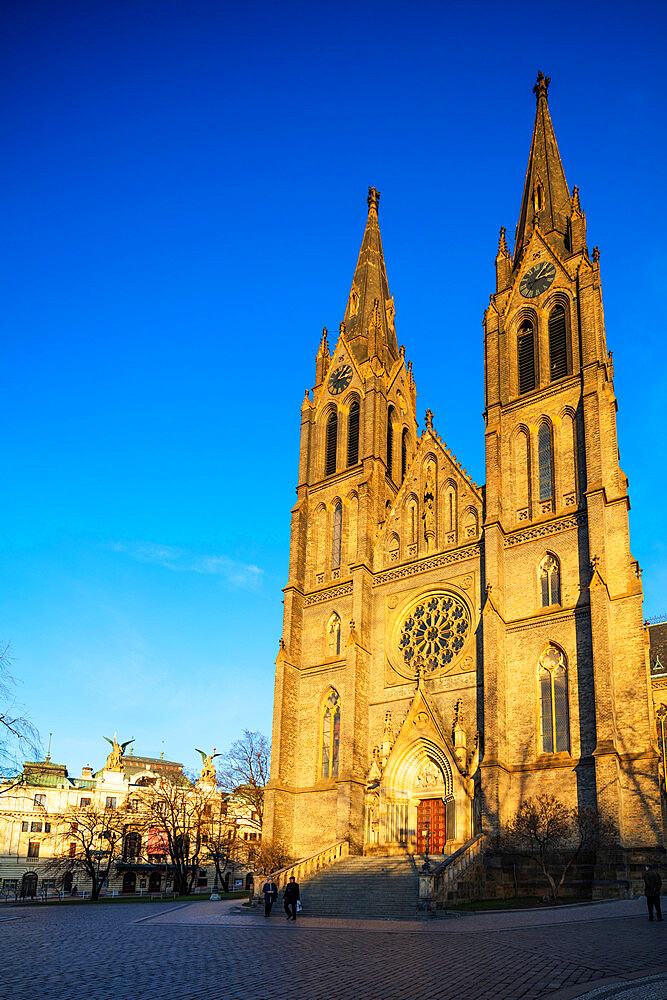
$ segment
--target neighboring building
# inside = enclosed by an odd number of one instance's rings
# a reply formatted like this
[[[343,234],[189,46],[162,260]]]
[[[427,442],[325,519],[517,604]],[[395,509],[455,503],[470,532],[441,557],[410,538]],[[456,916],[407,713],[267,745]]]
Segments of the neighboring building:
[[[354,852],[422,852],[427,821],[432,851],[452,851],[479,832],[501,832],[524,798],[549,791],[570,805],[594,806],[614,821],[622,847],[649,849],[662,843],[661,800],[643,621],[640,570],[630,551],[628,480],[619,466],[612,357],[606,345],[598,248],[589,251],[578,189],[567,186],[547,102],[548,81],[540,73],[535,88],[537,107],[513,256],[502,228],[495,263],[496,285],[484,314],[486,485],[477,485],[437,432],[429,409],[423,432],[417,429],[415,377],[396,336],[394,300],[389,291],[378,220],[379,191],[369,188],[367,223],[338,341],[331,355],[326,330],[316,354],[315,385],[301,405],[301,442],[296,504],[292,510],[289,576],[284,592],[284,629],[276,664],[272,765],[266,796],[265,837],[282,841],[299,858],[346,839]],[[433,366],[442,370],[443,386],[456,375],[446,329],[433,339]]]
[[[652,696],[652,705],[655,719],[657,739],[661,757],[661,782],[663,793],[667,792],[667,615],[664,620],[648,625],[650,672]]]
[[[183,765],[163,758],[132,756],[113,749],[104,768],[94,773],[92,767],[84,767],[80,778],[70,778],[66,767],[47,760],[43,762],[26,762],[21,775],[0,780],[0,893],[34,895],[46,887],[70,889],[76,881],[79,892],[90,892],[90,887],[80,874],[59,878],[47,869],[54,856],[65,855],[69,848],[63,818],[69,808],[122,809],[127,811],[127,834],[124,838],[122,856],[114,866],[107,888],[109,892],[125,893],[169,891],[172,886],[170,864],[159,832],[149,832],[144,845],[132,830],[133,815],[140,812],[142,788],[161,778],[184,780]],[[230,795],[217,791],[212,798],[211,823],[218,821],[226,828],[230,823],[234,829],[229,842],[236,843],[239,839],[236,827],[243,831],[246,827],[243,810],[237,810],[240,817],[228,816]],[[197,884],[200,889],[212,886],[215,870],[211,860],[200,868]],[[232,864],[232,878],[242,878],[244,885],[247,866],[239,859],[240,864]],[[216,779],[209,760],[208,781]]]

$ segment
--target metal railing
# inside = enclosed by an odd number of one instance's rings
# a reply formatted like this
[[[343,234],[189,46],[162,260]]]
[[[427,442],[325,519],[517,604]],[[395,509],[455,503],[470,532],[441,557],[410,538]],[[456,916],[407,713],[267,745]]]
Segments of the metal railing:
[[[349,855],[349,841],[340,841],[273,874],[278,889],[284,888],[290,877],[294,876],[297,882],[309,877],[319,870]]]
[[[447,859],[436,869],[434,891],[437,899],[446,901],[446,896],[453,883],[463,875],[483,852],[485,836],[481,832],[471,839]]]

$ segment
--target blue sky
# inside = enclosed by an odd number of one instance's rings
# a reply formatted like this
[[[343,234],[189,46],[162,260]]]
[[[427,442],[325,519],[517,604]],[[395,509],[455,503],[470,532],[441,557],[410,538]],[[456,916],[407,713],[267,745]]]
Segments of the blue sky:
[[[551,76],[550,106],[569,185],[579,184],[591,246],[600,245],[608,344],[614,353],[621,463],[630,480],[632,549],[644,568],[645,615],[666,612],[664,373],[666,127],[663,96],[667,7],[655,4],[414,4],[161,2],[61,3],[8,0],[2,6],[3,156],[2,329],[0,336],[5,484],[0,501],[0,637],[11,642],[22,698],[45,739],[53,731],[53,755],[75,773],[83,763],[102,764],[106,736],[136,737],[136,751],[197,764],[194,746],[226,748],[246,726],[270,733],[274,662],[280,631],[297,460],[300,402],[314,378],[314,358],[323,325],[336,331],[344,310],[365,220],[367,185],[381,189],[380,220],[399,337],[413,362],[420,415],[430,405],[439,432],[478,482],[483,482],[482,314],[493,286],[498,229],[516,225],[534,115],[532,87],[538,68]]]

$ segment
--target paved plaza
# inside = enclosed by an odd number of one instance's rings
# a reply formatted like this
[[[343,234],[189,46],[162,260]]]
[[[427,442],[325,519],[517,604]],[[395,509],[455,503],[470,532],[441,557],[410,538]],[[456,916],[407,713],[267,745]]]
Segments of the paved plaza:
[[[648,923],[643,899],[593,905],[521,912],[465,914],[429,923],[302,918],[297,924],[286,923],[281,906],[266,921],[260,913],[240,913],[237,902],[206,902],[176,905],[154,903],[97,905],[3,907],[0,913],[0,937],[3,959],[0,1000],[71,1000],[79,997],[88,1000],[249,1000],[271,1000],[288,996],[301,1000],[417,1000],[503,1000],[549,998],[556,1000],[667,1000],[667,923]]]

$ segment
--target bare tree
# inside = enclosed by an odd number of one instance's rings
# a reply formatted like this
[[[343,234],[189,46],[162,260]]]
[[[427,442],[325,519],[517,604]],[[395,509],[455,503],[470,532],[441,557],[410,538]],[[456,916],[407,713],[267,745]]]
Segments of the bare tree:
[[[549,895],[552,902],[556,901],[568,873],[583,853],[595,850],[598,846],[611,840],[614,832],[613,824],[599,816],[595,810],[588,808],[569,808],[551,794],[544,794],[524,800],[509,825],[507,833],[501,842],[501,847],[535,862],[549,885]]]
[[[23,709],[15,702],[14,691],[19,682],[10,671],[11,661],[9,645],[5,644],[0,650],[0,765],[3,769],[20,767],[20,755],[28,753],[36,756],[39,752],[39,736],[35,727],[23,713]]]
[[[189,779],[183,775],[169,778],[163,777],[141,788],[138,796],[137,811],[132,820],[133,830],[141,830],[145,833],[143,852],[148,858],[163,855],[172,868],[174,889],[178,894],[189,894],[195,886],[201,864],[205,864],[209,856],[209,845],[215,818],[215,808],[219,793],[214,785],[193,784]]]
[[[265,736],[259,732],[245,729],[241,739],[234,742],[229,750],[223,757],[223,767],[221,771],[219,781],[222,787],[233,793],[237,803],[246,807],[247,816],[243,822],[254,827],[261,833],[263,823],[264,803],[264,788],[269,778],[271,746]]]
[[[68,807],[59,829],[61,851],[47,862],[46,869],[61,876],[69,872],[88,878],[91,884],[91,899],[98,900],[103,885],[110,875],[112,868],[121,858],[126,820],[124,811],[115,807],[102,809],[93,805],[86,807]]]

